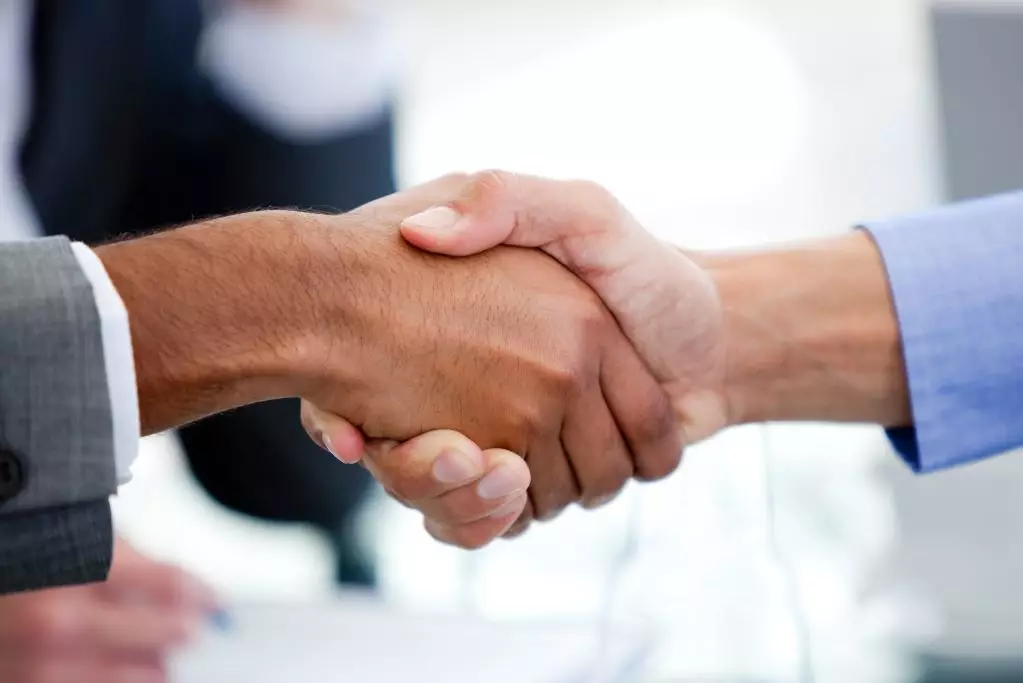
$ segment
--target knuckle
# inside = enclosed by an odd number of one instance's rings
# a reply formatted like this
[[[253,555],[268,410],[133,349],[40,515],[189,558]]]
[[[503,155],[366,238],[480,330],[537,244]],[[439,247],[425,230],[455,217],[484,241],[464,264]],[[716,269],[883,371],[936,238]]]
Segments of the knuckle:
[[[655,447],[668,444],[677,444],[681,448],[679,433],[679,422],[670,399],[659,387],[653,387],[636,397],[635,410],[639,418],[633,428],[633,440],[640,447]]]
[[[655,457],[647,460],[647,463],[638,474],[638,479],[645,482],[654,482],[665,479],[675,472],[681,465],[683,458],[682,446],[668,450],[664,450]]]
[[[515,174],[499,169],[489,169],[474,174],[470,181],[478,191],[487,192],[502,192],[510,186],[515,180]]]
[[[542,522],[547,522],[556,518],[571,504],[580,500],[579,495],[575,492],[562,489],[549,489],[538,491],[534,487],[533,494],[535,520]]]
[[[549,364],[548,373],[552,388],[561,396],[578,396],[591,389],[599,383],[599,370],[600,344],[597,329],[603,326],[603,322],[591,315],[587,315],[578,322],[578,333],[574,335],[565,335],[564,341]]]
[[[602,475],[589,485],[584,487],[582,498],[583,505],[588,508],[600,507],[619,495],[635,473],[634,468],[628,463],[619,463],[619,458],[615,458],[615,464],[608,466]]]
[[[442,183],[459,184],[464,185],[469,183],[472,178],[470,175],[464,172],[452,172],[444,175],[440,179]]]
[[[616,210],[620,206],[620,202],[615,195],[602,185],[591,180],[568,180],[569,190],[576,196],[585,199],[586,203],[593,211],[605,213],[610,210]]]
[[[536,520],[540,522],[550,522],[558,518],[567,508],[571,501],[565,501],[561,499],[556,499],[552,498],[542,503],[538,502]]]
[[[676,471],[682,462],[684,444],[681,436],[679,424],[669,399],[660,391],[652,390],[639,400],[641,409],[636,413],[641,416],[634,428],[632,445],[637,462],[637,477],[643,481],[655,481],[663,479]]]
[[[623,489],[620,489],[606,494],[602,496],[583,501],[583,507],[588,510],[596,510],[604,507],[615,501],[622,493]]]
[[[512,435],[511,444],[518,444],[517,448],[510,448],[516,452],[525,453],[528,446],[548,431],[546,425],[549,420],[549,416],[542,402],[533,400],[519,402],[509,413],[507,417]]]
[[[646,447],[639,459],[643,466],[637,468],[637,478],[643,481],[649,482],[661,480],[673,474],[680,467],[683,457],[683,445],[679,437],[665,438]]]
[[[590,385],[591,375],[582,364],[573,362],[564,362],[551,369],[550,376],[558,394],[564,396],[576,396],[584,392]]]
[[[574,312],[574,321],[577,337],[574,344],[577,356],[585,357],[594,354],[600,343],[608,333],[610,327],[611,317],[604,305],[595,293],[590,292],[586,298],[580,297]]]
[[[468,180],[468,190],[466,195],[473,204],[485,207],[493,207],[500,204],[508,194],[510,189],[515,182],[516,176],[512,173],[500,170],[487,170],[475,174]]]

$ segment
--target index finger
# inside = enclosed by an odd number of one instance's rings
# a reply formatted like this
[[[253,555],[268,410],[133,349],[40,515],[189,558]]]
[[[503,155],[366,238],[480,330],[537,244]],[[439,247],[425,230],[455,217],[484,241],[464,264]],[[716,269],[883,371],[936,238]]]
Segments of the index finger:
[[[419,502],[436,498],[480,479],[486,471],[482,450],[468,438],[454,431],[443,430],[428,433],[402,444],[390,442],[369,442],[363,462],[372,475],[392,496],[414,507]]]

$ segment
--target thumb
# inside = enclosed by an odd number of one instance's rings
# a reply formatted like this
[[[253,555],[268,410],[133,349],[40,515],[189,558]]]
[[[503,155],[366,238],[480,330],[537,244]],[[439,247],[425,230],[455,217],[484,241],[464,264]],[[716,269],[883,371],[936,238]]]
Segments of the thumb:
[[[480,253],[502,244],[508,243],[514,230],[514,222],[481,212],[471,205],[463,206],[471,213],[463,213],[453,205],[441,205],[406,219],[401,226],[401,232],[406,241],[424,251],[456,257],[467,256]]]
[[[587,182],[559,181],[501,172],[487,172],[473,177],[455,200],[406,219],[401,226],[402,235],[411,244],[425,251],[452,256],[464,256],[476,254],[501,244],[541,249],[592,285],[604,275],[614,274],[636,260],[651,236],[642,229],[614,197],[600,186]]]
[[[426,251],[452,256],[465,256],[480,253],[501,244],[521,246],[539,247],[558,236],[533,234],[532,221],[518,219],[529,218],[522,210],[525,176],[493,171],[474,175],[464,185],[455,200],[445,205],[437,206],[405,220],[400,227],[404,238],[413,245]]]

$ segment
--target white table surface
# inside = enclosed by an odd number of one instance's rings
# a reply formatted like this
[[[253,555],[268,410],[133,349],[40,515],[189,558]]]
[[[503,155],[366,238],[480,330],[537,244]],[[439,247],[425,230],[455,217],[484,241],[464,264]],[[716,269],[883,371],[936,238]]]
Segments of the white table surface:
[[[471,617],[429,615],[395,611],[366,598],[341,597],[315,604],[239,605],[232,609],[232,623],[228,632],[210,632],[203,641],[174,662],[172,683],[409,683],[618,683],[637,680],[652,643],[650,631],[639,628],[603,629],[595,623],[496,623]]]

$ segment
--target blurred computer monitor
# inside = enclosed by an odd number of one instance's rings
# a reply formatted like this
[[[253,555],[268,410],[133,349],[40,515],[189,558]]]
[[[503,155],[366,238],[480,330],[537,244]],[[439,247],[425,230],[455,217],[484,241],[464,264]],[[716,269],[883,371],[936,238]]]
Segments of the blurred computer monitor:
[[[1023,188],[1023,0],[934,0],[931,10],[940,120],[945,163],[946,194],[949,200],[961,200]]]

